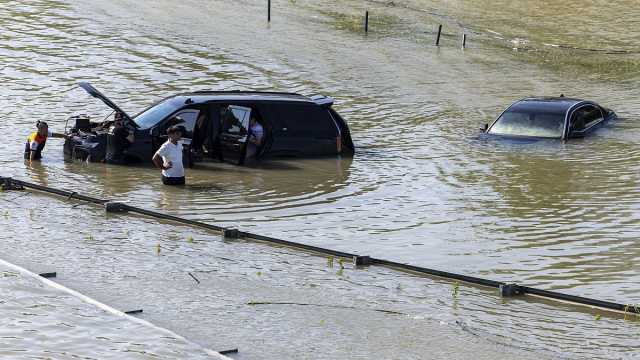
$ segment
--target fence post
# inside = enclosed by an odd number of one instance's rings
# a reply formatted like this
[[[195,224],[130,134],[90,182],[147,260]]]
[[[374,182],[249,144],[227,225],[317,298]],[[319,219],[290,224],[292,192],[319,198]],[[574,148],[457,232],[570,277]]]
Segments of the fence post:
[[[364,27],[365,33],[368,33],[368,26],[369,18],[369,14],[368,9],[365,13],[365,18]]]
[[[439,46],[440,38],[441,37],[442,25],[439,25],[437,34],[436,43],[436,44],[434,45]]]
[[[268,0],[268,22],[270,22],[271,18],[271,0]]]
[[[466,44],[467,34],[465,33],[463,33],[462,40],[462,49],[465,49],[466,48]]]

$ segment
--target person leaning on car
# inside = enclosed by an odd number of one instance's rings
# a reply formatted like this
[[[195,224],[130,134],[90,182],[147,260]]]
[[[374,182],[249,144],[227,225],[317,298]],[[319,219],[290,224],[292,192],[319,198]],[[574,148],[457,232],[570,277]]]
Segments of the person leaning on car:
[[[162,170],[162,182],[166,185],[185,185],[185,176],[182,158],[183,154],[183,144],[180,140],[184,131],[182,126],[175,125],[167,128],[167,134],[169,138],[158,150],[154,155],[152,160],[156,166]],[[175,119],[181,120],[176,117]]]
[[[114,117],[114,122],[107,148],[106,162],[112,164],[127,164],[126,150],[134,141],[134,136],[124,124],[124,115],[117,111]]]
[[[42,152],[45,146],[46,142],[49,137],[58,138],[68,138],[66,134],[55,133],[49,130],[47,122],[39,121],[36,123],[37,131],[30,134],[25,145],[24,158],[30,161],[40,160],[42,156]]]

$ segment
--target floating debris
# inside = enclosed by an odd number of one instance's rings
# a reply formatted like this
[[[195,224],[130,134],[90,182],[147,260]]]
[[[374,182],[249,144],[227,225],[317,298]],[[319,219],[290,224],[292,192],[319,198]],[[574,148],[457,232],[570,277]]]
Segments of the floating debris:
[[[190,272],[188,272],[188,275],[192,278],[199,284],[200,284],[200,280],[199,280]]]

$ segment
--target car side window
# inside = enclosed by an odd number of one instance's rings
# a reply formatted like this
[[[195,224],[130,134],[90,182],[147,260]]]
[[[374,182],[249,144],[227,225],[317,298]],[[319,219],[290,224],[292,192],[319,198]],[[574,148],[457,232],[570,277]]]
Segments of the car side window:
[[[587,128],[603,120],[604,118],[602,111],[596,106],[589,106],[586,108],[588,108],[585,115],[585,128]]]
[[[221,110],[222,128],[222,132],[228,134],[241,136],[246,135],[249,123],[249,115],[252,109],[240,106],[230,105],[231,106],[222,107]]]
[[[335,122],[331,117],[328,110],[316,105],[308,104],[282,104],[277,107],[279,119],[279,123],[283,125],[290,136],[305,137],[324,139],[333,139],[340,134],[339,128]]]
[[[573,114],[571,120],[571,131],[582,131],[599,122],[603,120],[603,116],[602,112],[598,107],[591,105],[586,105],[576,110]]]
[[[180,111],[171,116],[170,118],[179,117],[184,121],[180,123],[171,123],[167,122],[164,127],[165,127],[165,132],[168,127],[175,125],[180,125],[186,128],[186,134],[183,134],[183,137],[188,138],[192,138],[196,122],[200,111],[196,109],[187,109]]]

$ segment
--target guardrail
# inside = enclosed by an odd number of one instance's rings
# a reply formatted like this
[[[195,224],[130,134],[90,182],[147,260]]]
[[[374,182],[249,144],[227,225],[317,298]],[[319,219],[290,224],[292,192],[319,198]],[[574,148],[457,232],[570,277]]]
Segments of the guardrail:
[[[471,284],[498,289],[500,296],[509,297],[523,295],[531,295],[548,299],[609,310],[624,313],[640,314],[640,306],[600,300],[530,287],[526,286],[459,274],[376,258],[329,249],[242,231],[235,228],[229,228],[144,209],[123,203],[101,199],[79,194],[73,191],[62,190],[11,178],[0,177],[0,186],[5,190],[20,190],[28,188],[65,197],[69,200],[75,199],[103,206],[107,212],[122,213],[131,212],[158,219],[166,220],[214,231],[221,232],[224,238],[245,238],[312,252],[343,258],[351,259],[355,266],[364,266],[377,265],[408,272],[428,275],[455,280]]]

